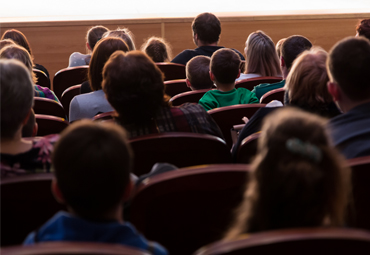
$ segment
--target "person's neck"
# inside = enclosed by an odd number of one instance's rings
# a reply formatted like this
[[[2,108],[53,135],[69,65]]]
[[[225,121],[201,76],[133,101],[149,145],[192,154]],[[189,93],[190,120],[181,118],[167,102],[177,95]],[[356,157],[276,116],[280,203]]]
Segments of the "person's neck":
[[[368,103],[370,103],[370,99],[363,100],[359,101],[354,101],[347,98],[347,99],[342,100],[341,102],[337,102],[337,104],[341,110],[345,113],[360,105]]]
[[[90,219],[94,221],[100,221],[102,222],[107,221],[105,222],[111,221],[115,221],[123,223],[123,216],[122,218],[123,212],[123,207],[122,205],[118,205],[118,206],[111,210],[110,210],[99,217],[99,219]],[[67,206],[68,212],[75,216],[83,218],[84,217],[79,216],[79,214],[74,211],[70,206]]]
[[[1,153],[9,154],[13,155],[26,152],[30,150],[32,147],[32,141],[30,140],[26,140],[22,139],[22,134],[21,136],[22,128],[20,128],[12,138],[1,138]]]
[[[198,47],[205,46],[218,46],[218,42],[210,43],[205,43],[199,40],[198,39],[197,45]]]
[[[219,91],[226,92],[233,90],[235,87],[235,83],[225,84],[220,84],[216,82],[215,81],[216,86]]]

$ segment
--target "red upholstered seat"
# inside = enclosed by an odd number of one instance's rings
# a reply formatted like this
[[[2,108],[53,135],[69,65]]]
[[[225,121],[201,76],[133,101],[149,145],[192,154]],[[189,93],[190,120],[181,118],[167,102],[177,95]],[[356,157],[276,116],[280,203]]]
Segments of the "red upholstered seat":
[[[258,139],[262,133],[258,132],[257,132],[245,138],[241,143],[238,149],[236,162],[239,163],[250,164],[254,157],[257,153],[257,149]]]
[[[49,77],[47,77],[47,75],[42,71],[37,69],[33,69],[33,71],[35,74],[37,78],[37,83],[35,84],[42,86],[42,87],[46,87],[50,89],[51,89],[51,86]]]
[[[284,103],[284,101],[285,89],[283,88],[277,88],[279,89],[275,89],[268,92],[263,95],[260,100],[260,103],[265,104],[267,104],[273,100],[277,100],[283,103]]]
[[[171,97],[184,92],[191,91],[191,90],[188,86],[187,88],[186,80],[184,79],[178,79],[176,80],[169,80],[164,82],[165,86],[165,93]]]
[[[170,100],[171,101],[173,106],[178,106],[184,103],[198,103],[199,101],[207,91],[211,90],[209,89],[203,89],[201,90],[189,91],[178,94],[172,97]]]
[[[55,75],[53,79],[53,90],[58,98],[61,99],[62,93],[68,88],[74,85],[80,84],[87,80],[88,78],[88,74],[87,76],[89,66],[85,66],[71,67],[62,69],[58,71]]]
[[[34,104],[33,109],[36,115],[37,114],[50,115],[62,118],[66,118],[66,113],[62,105],[54,100],[46,98],[36,97],[34,97]]]
[[[159,62],[161,63],[156,63],[156,64],[160,70],[164,73],[165,78],[164,79],[165,81],[179,79],[185,79],[186,77],[185,69],[185,65],[167,62]]]
[[[80,94],[80,92],[81,84],[77,85],[75,85],[68,88],[62,93],[61,98],[60,100],[62,104],[69,119],[69,113],[70,103],[74,97]]]
[[[35,114],[36,121],[38,125],[38,129],[37,136],[43,136],[51,134],[58,134],[64,130],[69,124],[70,123],[63,118],[62,118],[54,116],[38,114]]]
[[[280,82],[282,79],[282,77],[271,77],[265,76],[267,77],[260,77],[245,79],[237,81],[235,85],[236,88],[243,87],[249,90],[253,90],[254,86],[256,86],[262,83],[273,83]]]

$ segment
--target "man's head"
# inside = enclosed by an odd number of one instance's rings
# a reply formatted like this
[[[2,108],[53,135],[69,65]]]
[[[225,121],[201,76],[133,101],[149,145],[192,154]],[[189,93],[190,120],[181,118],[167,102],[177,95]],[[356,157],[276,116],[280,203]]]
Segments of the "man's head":
[[[210,68],[210,57],[206,56],[196,56],[186,63],[186,75],[187,79],[186,80],[188,87],[189,87],[193,90],[208,89],[212,87],[213,83],[211,79],[209,74]]]
[[[74,213],[83,218],[93,220],[102,220],[106,214],[116,209],[125,199],[131,187],[130,182],[130,175],[132,164],[132,154],[131,149],[127,141],[126,134],[123,128],[113,123],[99,123],[88,120],[74,123],[62,132],[61,136],[54,149],[52,160],[55,170],[56,182],[53,183],[53,191],[57,199],[61,202],[65,203]]]
[[[294,35],[284,39],[286,40],[282,43],[281,50],[281,62],[282,68],[289,72],[289,71],[292,66],[293,62],[300,54],[306,50],[307,50],[311,49],[312,45],[312,43],[305,37],[298,35]]]
[[[212,55],[210,65],[210,73],[211,79],[217,83],[217,85],[222,84],[228,84],[235,83],[235,79],[240,76],[240,68],[239,70],[241,60],[238,54],[230,49],[224,48],[218,50]]]
[[[360,21],[356,28],[357,35],[366,37],[369,41],[370,39],[370,19],[364,19]]]
[[[218,43],[221,32],[221,24],[219,19],[214,15],[210,13],[202,13],[197,16],[194,20],[192,24],[192,27],[194,39],[195,44],[198,45],[197,41],[200,41],[203,45]]]

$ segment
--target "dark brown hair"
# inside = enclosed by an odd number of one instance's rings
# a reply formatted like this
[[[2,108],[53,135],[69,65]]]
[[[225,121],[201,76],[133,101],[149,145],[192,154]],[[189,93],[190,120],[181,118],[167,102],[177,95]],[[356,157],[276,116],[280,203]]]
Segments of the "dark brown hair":
[[[220,21],[214,14],[210,13],[201,13],[193,20],[192,27],[193,33],[198,35],[198,39],[205,43],[211,44],[219,41],[219,39],[221,32],[221,25]]]
[[[291,66],[293,65],[293,61],[303,52],[306,50],[308,50],[312,47],[312,43],[305,37],[298,35],[295,35],[288,37],[283,43],[281,47],[281,55],[284,60],[287,69],[290,70]]]
[[[171,58],[171,48],[167,42],[162,38],[156,37],[152,36],[154,37],[151,37],[142,45],[141,50],[147,54],[154,62],[168,62]]]
[[[136,50],[135,45],[133,39],[133,33],[129,30],[127,28],[123,28],[123,29],[118,28],[118,29],[106,32],[103,36],[104,38],[107,37],[118,37],[124,40],[128,46],[130,51],[132,50]]]
[[[12,29],[5,31],[1,38],[1,40],[6,39],[10,39],[14,41],[17,44],[25,48],[31,56],[32,58],[32,51],[29,43],[25,35],[21,32],[15,29]]]
[[[356,27],[356,31],[358,34],[358,35],[366,37],[369,41],[370,39],[370,19],[364,19],[360,21]]]
[[[241,60],[239,55],[231,49],[226,48],[222,48],[213,53],[210,63],[210,70],[213,74],[218,82],[224,84],[229,84],[234,82],[238,75],[240,68],[239,70]]]
[[[196,90],[212,88],[213,84],[213,82],[210,78],[210,73],[209,75],[210,67],[210,57],[206,56],[196,56],[191,59],[191,60],[187,62],[186,67],[186,76],[189,81],[191,85],[192,89]]]
[[[103,34],[109,31],[109,29],[103,26],[99,25],[97,26],[91,27],[88,31],[86,36],[86,40],[88,43],[91,49],[92,52],[95,47],[96,43],[103,37]]]

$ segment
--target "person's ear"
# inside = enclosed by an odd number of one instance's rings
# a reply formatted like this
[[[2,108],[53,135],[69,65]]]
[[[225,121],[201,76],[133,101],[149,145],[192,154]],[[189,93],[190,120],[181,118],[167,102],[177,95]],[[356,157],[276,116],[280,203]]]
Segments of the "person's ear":
[[[37,134],[38,130],[38,125],[36,121],[34,124],[34,125],[32,133],[32,135],[34,138]]]
[[[132,179],[130,178],[129,182],[126,187],[122,198],[123,198],[123,202],[125,202],[131,199],[134,194],[133,195],[134,187],[134,183]]]
[[[214,81],[215,81],[215,77],[213,73],[211,72],[213,71],[209,71],[210,77],[211,80]]]
[[[91,51],[92,51],[91,47],[87,41],[86,43],[86,47]]]
[[[284,67],[285,66],[285,62],[283,57],[281,55],[280,59],[280,63],[281,67]]]
[[[62,192],[61,192],[56,179],[55,177],[52,181],[51,187],[52,193],[57,202],[61,204],[65,204],[65,200],[62,194]]]
[[[186,78],[186,83],[187,87],[191,88],[191,84],[188,78]]]
[[[337,83],[329,81],[327,83],[327,88],[329,92],[332,96],[334,101],[336,102],[340,100],[341,98],[341,92],[339,87]]]
[[[32,110],[33,109],[30,109],[27,115],[23,121],[22,120],[22,125],[25,126],[27,124],[31,114]]]
[[[240,69],[239,68],[238,74],[236,78],[239,78],[241,73]]]

